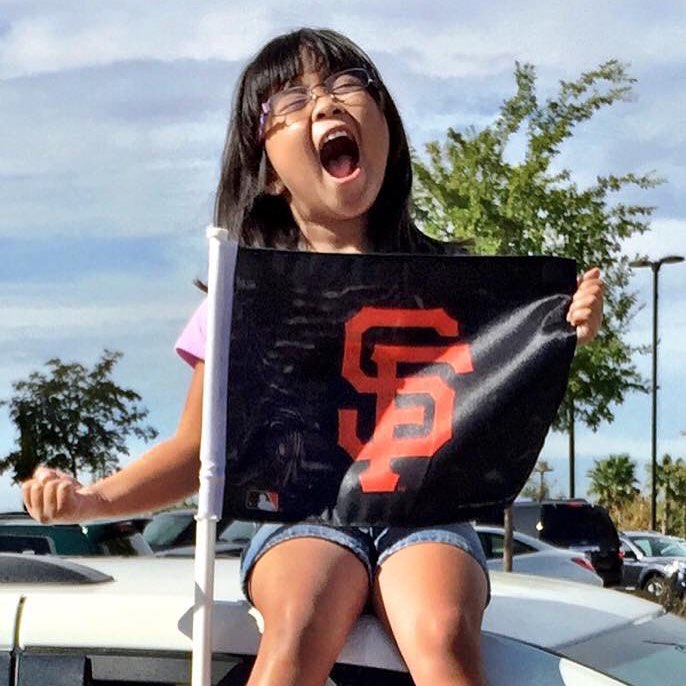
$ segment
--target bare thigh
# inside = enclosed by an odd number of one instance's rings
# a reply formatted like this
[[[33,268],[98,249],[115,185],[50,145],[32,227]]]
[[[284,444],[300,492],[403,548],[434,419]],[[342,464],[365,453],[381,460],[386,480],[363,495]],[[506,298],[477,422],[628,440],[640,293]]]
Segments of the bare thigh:
[[[373,601],[377,613],[392,634],[417,686],[467,685],[482,686],[485,682],[480,654],[480,628],[488,590],[486,577],[482,568],[469,554],[458,548],[443,543],[421,542],[401,549],[386,559],[378,571],[373,590]]]
[[[369,578],[365,566],[350,550],[333,542],[318,538],[301,537],[284,541],[269,549],[256,563],[249,581],[251,599],[264,618],[265,629],[249,684],[292,684],[317,686],[324,683],[353,625],[366,603],[369,593]]]

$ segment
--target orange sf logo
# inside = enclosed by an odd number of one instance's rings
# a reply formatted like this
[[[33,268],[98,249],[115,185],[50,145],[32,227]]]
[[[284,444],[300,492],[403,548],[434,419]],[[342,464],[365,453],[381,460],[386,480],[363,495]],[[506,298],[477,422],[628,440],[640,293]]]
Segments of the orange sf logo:
[[[375,428],[369,441],[363,443],[357,435],[358,409],[340,409],[338,413],[339,425],[338,443],[355,460],[367,461],[370,466],[359,475],[362,492],[390,492],[396,489],[400,477],[390,469],[391,458],[429,458],[453,436],[452,426],[455,391],[444,379],[429,368],[425,368],[415,375],[398,377],[398,363],[415,363],[427,365],[447,365],[455,375],[473,372],[470,348],[467,343],[454,343],[447,345],[395,345],[375,344],[371,358],[377,365],[377,376],[368,376],[361,367],[362,343],[364,334],[372,328],[423,328],[432,330],[442,337],[458,337],[459,324],[442,309],[423,310],[365,307],[346,323],[342,374],[359,393],[374,394],[376,398],[376,415]],[[421,395],[430,399],[433,405],[433,420],[428,428],[426,407],[422,405],[398,405],[398,400],[405,395]],[[404,426],[422,426],[422,436],[397,436],[397,429]]]

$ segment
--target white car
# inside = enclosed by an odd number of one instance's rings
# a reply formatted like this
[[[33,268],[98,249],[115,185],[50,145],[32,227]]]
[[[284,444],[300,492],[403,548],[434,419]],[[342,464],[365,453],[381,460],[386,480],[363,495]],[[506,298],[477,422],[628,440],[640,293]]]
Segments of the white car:
[[[189,684],[193,592],[192,559],[104,558],[88,559],[86,569],[67,559],[0,554],[0,685],[5,686],[128,686],[132,684],[168,686]],[[492,600],[484,616],[482,650],[489,686],[683,686],[686,669],[686,621],[665,613],[662,606],[619,592],[559,580],[495,572],[492,576]],[[244,601],[239,585],[237,559],[219,559],[216,564],[213,659],[213,686],[244,685],[260,639],[261,617]],[[330,676],[328,686],[407,686],[412,683],[394,645],[373,616],[363,615],[356,624]]]
[[[603,580],[595,571],[591,561],[582,553],[556,547],[520,532],[513,531],[513,549],[512,572],[565,579],[599,586],[603,586]],[[504,529],[500,527],[476,524],[475,528],[485,553],[489,570],[503,570]]]

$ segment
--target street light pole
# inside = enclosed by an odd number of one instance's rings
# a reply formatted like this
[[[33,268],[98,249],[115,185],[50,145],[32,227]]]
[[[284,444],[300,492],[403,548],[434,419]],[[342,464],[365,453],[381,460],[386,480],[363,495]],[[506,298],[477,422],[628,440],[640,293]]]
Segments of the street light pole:
[[[651,425],[651,530],[657,530],[657,387],[658,318],[658,275],[662,264],[674,264],[684,261],[684,257],[676,255],[670,255],[655,261],[642,259],[631,262],[630,266],[637,268],[651,268],[653,277],[652,356],[652,400]]]

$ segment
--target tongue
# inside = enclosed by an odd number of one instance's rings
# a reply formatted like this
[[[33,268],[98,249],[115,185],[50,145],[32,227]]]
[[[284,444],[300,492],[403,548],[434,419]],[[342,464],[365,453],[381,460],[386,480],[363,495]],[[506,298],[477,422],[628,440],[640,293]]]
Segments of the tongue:
[[[344,178],[352,174],[355,167],[352,157],[348,155],[342,155],[327,161],[326,165],[326,169],[329,174],[337,178]]]

